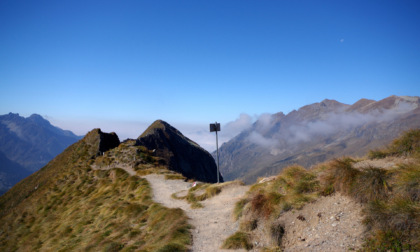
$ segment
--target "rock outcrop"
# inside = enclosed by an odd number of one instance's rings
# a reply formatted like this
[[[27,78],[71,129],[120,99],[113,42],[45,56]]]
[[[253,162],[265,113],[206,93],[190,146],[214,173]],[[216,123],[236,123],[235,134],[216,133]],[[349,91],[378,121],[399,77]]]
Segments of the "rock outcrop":
[[[160,158],[169,169],[182,174],[189,179],[194,179],[200,181],[213,183],[217,181],[217,167],[213,158],[210,153],[203,149],[198,144],[184,136],[182,133],[167,123],[161,120],[156,120],[137,140],[137,145],[143,146],[153,151],[154,150],[155,155]],[[219,179],[221,183],[223,180],[222,176],[219,173]]]
[[[101,155],[102,153],[107,151],[116,147],[120,144],[120,140],[115,132],[109,133],[105,133],[103,132],[98,128],[91,131],[87,134],[83,140],[86,144],[90,146],[89,149],[89,154],[93,156],[96,155]]]

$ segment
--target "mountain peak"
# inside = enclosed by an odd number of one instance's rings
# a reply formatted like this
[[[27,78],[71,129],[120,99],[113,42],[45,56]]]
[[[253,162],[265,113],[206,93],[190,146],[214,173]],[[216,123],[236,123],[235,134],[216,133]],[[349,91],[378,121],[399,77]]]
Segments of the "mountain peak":
[[[179,131],[166,122],[161,120],[157,120],[151,124],[141,136],[137,139],[136,144],[140,146],[143,146],[150,150],[153,150],[156,156],[160,158],[169,169],[182,174],[187,178],[207,182],[217,182],[217,168],[213,157],[196,143],[185,136]]]
[[[351,106],[348,110],[349,111],[357,111],[361,112],[368,106],[376,102],[377,101],[373,100],[362,98],[352,105]]]
[[[167,128],[171,127],[168,123],[164,121],[159,119],[159,120],[154,121],[139,137],[139,138],[144,137],[150,134],[152,134],[157,130],[159,129],[164,130]]]
[[[48,127],[51,126],[50,122],[42,117],[41,115],[37,114],[32,114],[31,116],[27,118],[29,120],[39,125],[44,127]]]
[[[327,99],[325,99],[319,103],[320,106],[325,107],[329,107],[334,108],[339,107],[344,105],[346,105],[335,100]]]

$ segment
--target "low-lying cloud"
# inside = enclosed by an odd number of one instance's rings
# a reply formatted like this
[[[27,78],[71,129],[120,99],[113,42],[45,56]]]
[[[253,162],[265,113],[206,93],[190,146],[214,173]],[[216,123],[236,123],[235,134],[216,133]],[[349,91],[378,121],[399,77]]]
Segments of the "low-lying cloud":
[[[250,134],[247,140],[262,147],[269,149],[272,154],[275,155],[284,151],[287,145],[291,145],[301,142],[307,142],[318,136],[327,136],[338,132],[347,130],[371,123],[376,122],[382,122],[394,120],[401,115],[411,111],[418,106],[415,104],[403,101],[395,104],[395,106],[390,109],[374,110],[367,113],[353,112],[331,113],[323,115],[322,119],[314,120],[316,121],[298,121],[290,127],[283,127],[274,134],[267,137],[267,131],[272,128],[274,121],[273,115],[264,115],[259,118],[255,124],[254,130]]]
[[[186,136],[192,140],[196,142],[202,147],[208,151],[211,152],[216,150],[216,144],[215,133],[209,131],[209,124],[202,125],[202,124],[183,124],[177,125],[173,125]],[[242,113],[236,120],[223,124],[221,122],[221,130],[218,134],[218,139],[219,147],[224,143],[230,140],[237,135],[245,130],[249,129],[255,121],[255,117]]]

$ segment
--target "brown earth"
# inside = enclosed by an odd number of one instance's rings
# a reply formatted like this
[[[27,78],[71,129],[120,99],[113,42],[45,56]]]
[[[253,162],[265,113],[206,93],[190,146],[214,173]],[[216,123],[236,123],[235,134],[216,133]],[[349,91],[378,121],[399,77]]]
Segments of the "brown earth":
[[[232,214],[235,203],[247,192],[250,187],[235,185],[224,187],[221,193],[211,198],[201,202],[204,208],[195,209],[191,209],[190,205],[184,200],[178,200],[171,197],[173,193],[181,194],[190,188],[192,184],[181,180],[165,180],[163,175],[150,174],[152,175],[143,176],[150,182],[153,192],[153,200],[162,204],[170,208],[182,208],[190,218],[190,222],[194,227],[193,234],[193,240],[192,251],[231,251],[219,249],[226,238],[234,233],[238,230],[239,223],[234,221]]]

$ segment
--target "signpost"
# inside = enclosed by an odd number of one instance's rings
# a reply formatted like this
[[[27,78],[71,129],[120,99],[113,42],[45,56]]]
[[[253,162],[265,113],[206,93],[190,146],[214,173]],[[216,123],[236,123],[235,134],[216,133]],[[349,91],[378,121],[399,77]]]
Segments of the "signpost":
[[[215,122],[214,124],[210,124],[210,132],[216,132],[216,139],[217,155],[217,183],[219,183],[219,158],[218,141],[218,136],[217,132],[220,131],[220,123]]]

